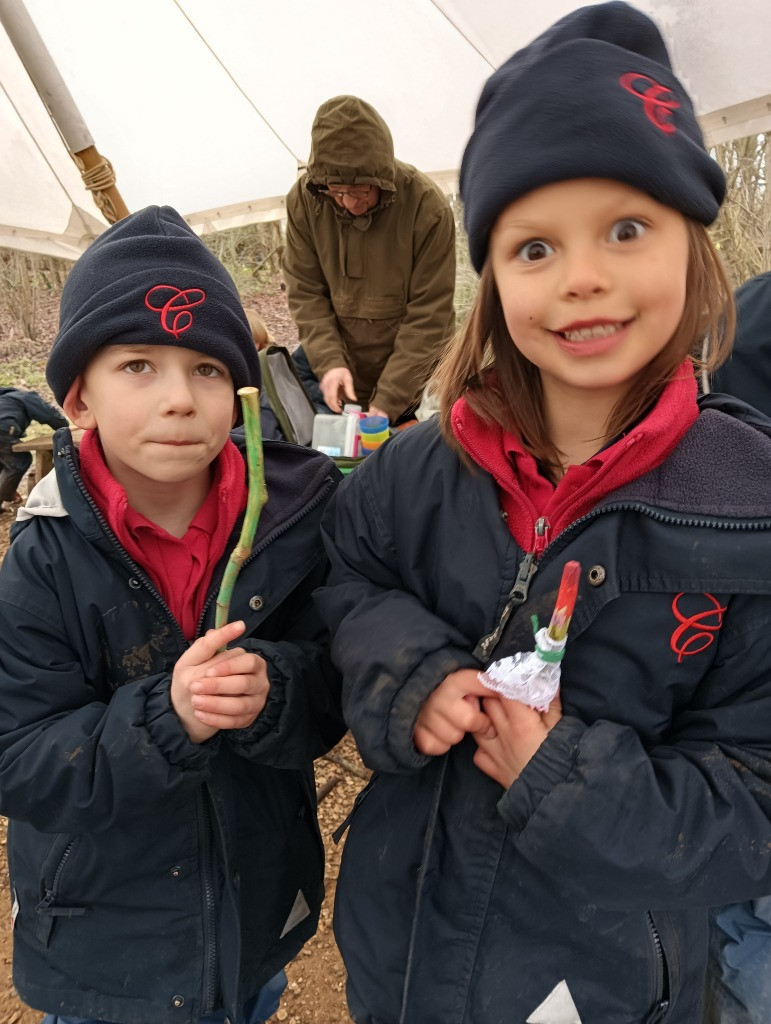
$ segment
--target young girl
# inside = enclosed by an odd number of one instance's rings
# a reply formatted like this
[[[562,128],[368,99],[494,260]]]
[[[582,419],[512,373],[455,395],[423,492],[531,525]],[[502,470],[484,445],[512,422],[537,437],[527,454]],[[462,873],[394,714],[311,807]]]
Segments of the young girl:
[[[697,399],[695,375],[709,335],[708,369],[726,358],[733,320],[730,290],[704,227],[716,217],[725,190],[722,175],[705,150],[689,98],[673,74],[664,44],[650,19],[622,2],[575,11],[500,68],[483,90],[460,175],[470,250],[482,281],[469,323],[439,369],[440,417],[397,436],[347,479],[325,523],[333,575],[320,597],[343,678],[347,721],[374,776],[353,814],[339,881],[335,929],[349,974],[349,1005],[357,1024],[696,1024],[701,1018],[710,907],[771,892],[771,433]],[[582,565],[579,597],[562,666],[561,697],[544,713],[491,692],[478,672],[502,655],[533,648],[532,616],[547,622],[566,561]]]

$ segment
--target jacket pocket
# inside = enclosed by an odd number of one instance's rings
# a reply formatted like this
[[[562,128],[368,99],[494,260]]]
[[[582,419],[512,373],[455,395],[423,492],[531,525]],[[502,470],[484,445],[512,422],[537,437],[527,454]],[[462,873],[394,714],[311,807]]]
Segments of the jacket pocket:
[[[62,898],[62,885],[64,872],[73,855],[79,837],[60,832],[55,839],[43,864],[41,875],[41,899],[36,908],[36,916],[33,934],[36,940],[45,946],[49,946],[56,918],[82,916],[85,912],[85,907],[64,905]]]

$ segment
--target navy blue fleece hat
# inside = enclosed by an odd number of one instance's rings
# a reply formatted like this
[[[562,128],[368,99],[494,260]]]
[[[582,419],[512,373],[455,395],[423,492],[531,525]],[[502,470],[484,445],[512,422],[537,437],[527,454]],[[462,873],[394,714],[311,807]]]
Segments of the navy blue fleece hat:
[[[152,206],[120,220],[99,236],[76,262],[65,282],[60,307],[60,328],[47,362],[46,377],[57,400],[61,405],[72,384],[99,348],[111,344],[169,345],[192,349],[222,361],[231,373],[236,388],[260,385],[259,361],[251,331],[236,288],[228,272],[173,208]]]
[[[689,96],[675,76],[663,39],[652,19],[629,5],[618,1],[582,8],[568,15],[504,63],[485,83],[476,111],[475,126],[462,160],[460,185],[472,264],[480,272],[486,257],[489,234],[500,213],[508,204],[531,190],[561,180],[592,177],[614,179],[637,188],[687,216],[709,225],[716,217],[725,193],[725,178],[717,163],[708,156]]]

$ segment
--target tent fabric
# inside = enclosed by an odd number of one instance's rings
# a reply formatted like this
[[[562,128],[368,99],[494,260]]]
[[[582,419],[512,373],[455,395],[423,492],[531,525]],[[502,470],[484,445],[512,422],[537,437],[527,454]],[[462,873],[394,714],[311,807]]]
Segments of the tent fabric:
[[[24,0],[25,6],[100,151],[115,167],[118,189],[131,211],[153,203],[174,205],[197,231],[212,231],[284,216],[284,198],[308,156],[312,118],[321,101],[341,93],[354,93],[374,104],[392,130],[397,155],[437,178],[451,192],[482,85],[493,69],[557,18],[580,5],[573,0],[545,0],[537,5],[506,0],[393,0],[376,8],[351,0],[313,6],[305,0],[134,0],[129,4],[106,4],[101,0]],[[73,257],[106,226],[4,30],[0,26],[0,134],[4,150],[0,168],[0,245]],[[692,94],[709,142],[771,130],[771,7],[766,0],[635,0],[635,5],[656,18],[667,39],[676,70]]]

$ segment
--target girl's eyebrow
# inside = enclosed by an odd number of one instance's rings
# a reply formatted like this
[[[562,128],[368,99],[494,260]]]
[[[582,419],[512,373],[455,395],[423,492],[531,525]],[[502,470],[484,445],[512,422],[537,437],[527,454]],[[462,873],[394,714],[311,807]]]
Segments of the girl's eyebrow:
[[[506,233],[515,232],[528,235],[528,236],[543,235],[551,233],[550,227],[542,222],[522,221],[503,221],[496,226],[496,233]]]

